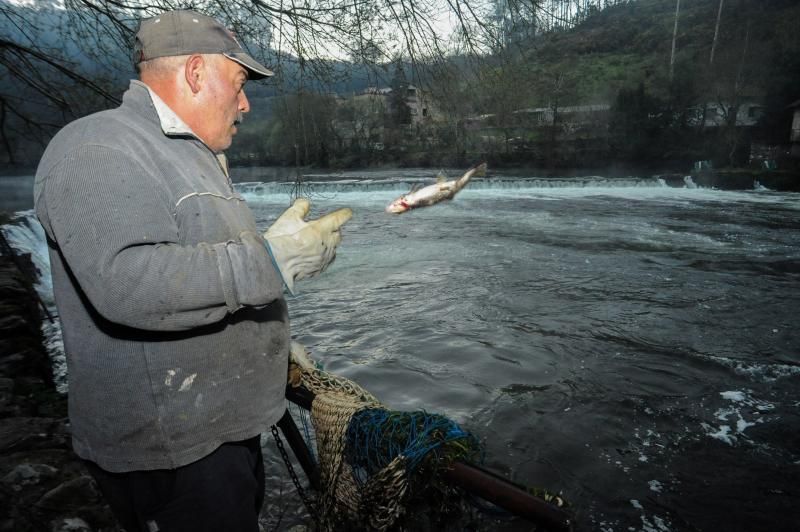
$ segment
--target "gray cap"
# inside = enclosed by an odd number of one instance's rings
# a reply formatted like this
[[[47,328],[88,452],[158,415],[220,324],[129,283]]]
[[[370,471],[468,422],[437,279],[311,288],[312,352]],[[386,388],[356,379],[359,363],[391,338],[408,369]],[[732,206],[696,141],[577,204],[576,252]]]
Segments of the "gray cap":
[[[250,79],[260,79],[275,74],[257,62],[244,51],[232,33],[215,19],[191,10],[177,10],[165,12],[160,15],[142,20],[136,36],[134,48],[134,62],[137,63],[161,57],[197,54],[221,54],[245,67],[250,72]]]

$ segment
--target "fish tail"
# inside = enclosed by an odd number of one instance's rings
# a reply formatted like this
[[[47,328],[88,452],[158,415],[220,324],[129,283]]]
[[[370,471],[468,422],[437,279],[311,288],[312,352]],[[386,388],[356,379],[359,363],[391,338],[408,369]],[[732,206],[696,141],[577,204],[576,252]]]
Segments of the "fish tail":
[[[464,175],[456,181],[456,185],[455,187],[456,191],[461,190],[469,182],[472,177],[477,176],[485,176],[487,167],[487,162],[482,162],[466,171]]]

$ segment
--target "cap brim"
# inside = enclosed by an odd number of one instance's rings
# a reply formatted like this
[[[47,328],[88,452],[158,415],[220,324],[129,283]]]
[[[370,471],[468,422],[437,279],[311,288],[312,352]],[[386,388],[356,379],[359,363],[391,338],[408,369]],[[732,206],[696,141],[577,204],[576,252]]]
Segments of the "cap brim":
[[[246,68],[250,74],[249,79],[255,80],[273,76],[275,72],[273,72],[256,61],[249,55],[243,52],[233,53],[224,52],[223,55],[228,58],[236,62]]]

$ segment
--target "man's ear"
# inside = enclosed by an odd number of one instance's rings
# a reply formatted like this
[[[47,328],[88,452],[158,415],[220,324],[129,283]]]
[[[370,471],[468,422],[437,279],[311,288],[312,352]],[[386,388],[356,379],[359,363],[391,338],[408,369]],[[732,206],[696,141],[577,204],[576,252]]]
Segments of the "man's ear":
[[[206,66],[206,63],[202,55],[194,54],[187,59],[185,63],[185,78],[187,83],[191,89],[193,94],[197,94],[200,90]]]

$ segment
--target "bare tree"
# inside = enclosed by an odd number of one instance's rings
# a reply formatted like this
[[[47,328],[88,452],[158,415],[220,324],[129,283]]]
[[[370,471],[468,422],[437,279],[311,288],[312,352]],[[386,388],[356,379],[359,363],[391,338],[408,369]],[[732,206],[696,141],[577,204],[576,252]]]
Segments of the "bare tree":
[[[364,64],[378,65],[400,55],[411,62],[444,63],[451,37],[465,52],[487,51],[492,39],[490,21],[492,0],[418,0],[63,0],[63,8],[53,0],[37,0],[32,7],[0,2],[0,72],[8,89],[0,93],[0,146],[10,146],[9,138],[23,136],[45,138],[58,126],[97,107],[113,104],[120,89],[120,82],[134,74],[128,52],[139,20],[173,8],[193,8],[221,20],[236,33],[250,52],[275,70],[277,78],[271,82],[306,89],[316,80],[332,78],[336,61],[354,57]],[[452,31],[440,24],[442,4],[448,9]],[[94,94],[90,106],[85,94]]]
[[[709,64],[713,65],[716,46],[717,45],[719,30],[720,22],[723,6],[724,0],[720,0],[718,8],[713,39],[711,48]]]
[[[724,0],[720,0],[718,6],[717,14],[711,48],[709,62],[709,69],[708,73],[713,79],[714,73],[714,65],[715,51],[717,46],[718,40],[720,23]],[[702,133],[705,130],[708,113],[708,101],[705,97],[702,103],[702,111],[699,123],[699,129]]]
[[[676,0],[676,8],[674,22],[671,51],[669,67],[669,81],[672,82],[674,74],[674,68],[676,45],[678,27],[678,23],[680,10],[680,0]]]

